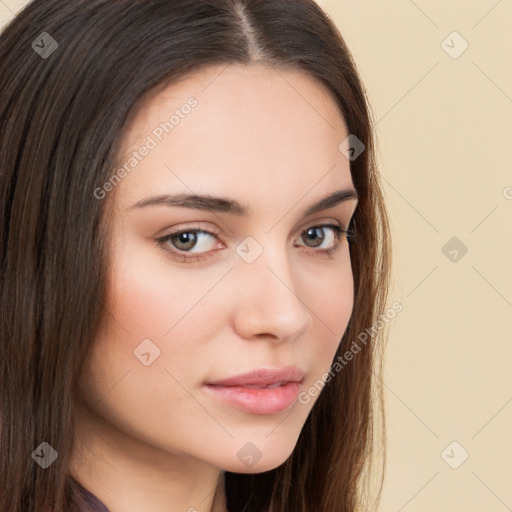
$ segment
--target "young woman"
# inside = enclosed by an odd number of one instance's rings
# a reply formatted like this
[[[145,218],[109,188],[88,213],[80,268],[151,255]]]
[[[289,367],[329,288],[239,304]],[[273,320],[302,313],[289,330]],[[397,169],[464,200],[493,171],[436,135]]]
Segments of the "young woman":
[[[385,309],[390,257],[388,223],[374,159],[372,125],[364,90],[346,45],[328,16],[311,0],[34,0],[6,26],[0,38],[1,348],[1,459],[0,510],[8,512],[129,511],[162,512],[349,512],[366,508],[363,480],[373,461],[374,395],[382,400],[377,353],[383,346],[382,331],[371,329]]]

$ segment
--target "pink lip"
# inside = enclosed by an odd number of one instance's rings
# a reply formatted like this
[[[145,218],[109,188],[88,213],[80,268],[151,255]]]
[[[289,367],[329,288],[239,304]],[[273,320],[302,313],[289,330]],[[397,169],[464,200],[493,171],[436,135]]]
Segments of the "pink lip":
[[[304,374],[299,368],[291,366],[280,369],[268,369],[264,368],[222,380],[204,384],[203,388],[209,393],[239,409],[256,414],[275,414],[288,408],[296,401],[301,383],[304,378]],[[265,386],[274,386],[269,389]]]
[[[301,382],[304,377],[303,372],[298,368],[294,366],[288,366],[280,369],[275,369],[261,368],[244,374],[240,374],[236,376],[212,382],[207,382],[206,384],[218,386],[241,386],[258,385],[263,387],[281,382]]]

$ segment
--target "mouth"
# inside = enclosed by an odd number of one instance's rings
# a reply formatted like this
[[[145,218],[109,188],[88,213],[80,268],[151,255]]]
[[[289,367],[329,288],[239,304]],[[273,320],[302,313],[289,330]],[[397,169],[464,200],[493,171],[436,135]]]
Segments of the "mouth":
[[[264,415],[275,414],[290,408],[297,398],[300,387],[304,379],[304,373],[296,367],[291,366],[280,369],[269,369],[263,368],[244,374],[210,383],[206,382],[203,386],[204,391],[227,404],[248,413]]]
[[[277,383],[264,386],[259,385],[255,384],[251,385],[247,385],[243,386],[244,388],[253,389],[271,389],[282,386],[288,383],[287,381],[282,381]]]

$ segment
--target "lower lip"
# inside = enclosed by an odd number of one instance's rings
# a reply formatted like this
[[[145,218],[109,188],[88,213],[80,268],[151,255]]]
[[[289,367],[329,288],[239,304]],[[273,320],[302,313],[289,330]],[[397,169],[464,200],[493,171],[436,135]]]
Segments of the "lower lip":
[[[289,407],[296,401],[300,387],[300,382],[288,382],[287,384],[273,388],[249,388],[241,386],[231,386],[227,387],[212,385],[205,385],[204,388],[218,398],[239,409],[254,414],[273,414],[281,412]]]

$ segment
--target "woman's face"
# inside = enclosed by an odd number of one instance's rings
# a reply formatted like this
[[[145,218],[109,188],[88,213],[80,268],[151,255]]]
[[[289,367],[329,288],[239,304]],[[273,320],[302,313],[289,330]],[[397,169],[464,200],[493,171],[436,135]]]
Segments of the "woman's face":
[[[325,225],[347,227],[356,207],[356,199],[348,198],[306,214],[308,208],[338,191],[354,189],[348,160],[338,148],[348,134],[335,102],[322,87],[298,71],[281,71],[259,66],[216,66],[191,75],[156,95],[138,112],[123,142],[115,177],[93,200],[115,200],[111,271],[104,318],[81,384],[81,398],[104,431],[116,434],[117,444],[125,437],[149,452],[195,459],[226,471],[256,473],[277,467],[289,457],[318,394],[307,400],[297,400],[329,370],[353,308],[353,280],[348,242],[343,237],[337,242],[336,229]],[[207,385],[261,369],[277,370],[295,366],[295,372],[249,378],[237,386]],[[216,201],[173,199],[190,195],[224,198]],[[246,209],[244,215],[226,201]],[[270,382],[277,386],[264,388]]]

